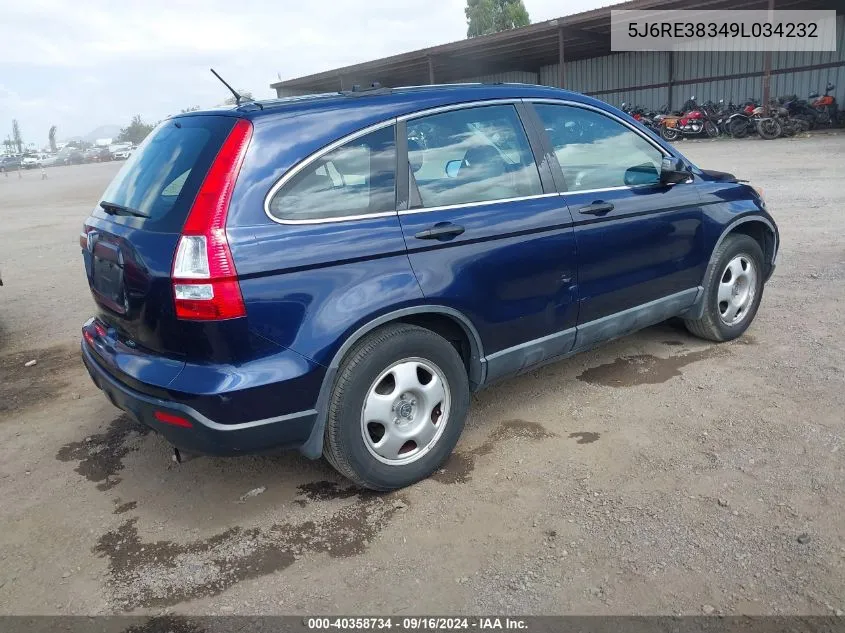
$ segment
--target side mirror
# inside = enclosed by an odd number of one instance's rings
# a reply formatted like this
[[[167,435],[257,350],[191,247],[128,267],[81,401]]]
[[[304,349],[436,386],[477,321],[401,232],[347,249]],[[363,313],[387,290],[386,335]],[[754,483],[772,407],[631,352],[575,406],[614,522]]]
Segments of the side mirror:
[[[652,163],[648,162],[640,165],[634,166],[626,170],[624,177],[624,181],[625,185],[630,186],[653,185],[660,182],[660,176],[656,167]]]
[[[660,174],[660,182],[663,184],[673,184],[685,182],[692,176],[686,168],[682,160],[679,158],[668,156],[662,159]]]
[[[461,167],[463,161],[459,159],[455,159],[447,162],[445,168],[445,172],[448,178],[456,178]]]

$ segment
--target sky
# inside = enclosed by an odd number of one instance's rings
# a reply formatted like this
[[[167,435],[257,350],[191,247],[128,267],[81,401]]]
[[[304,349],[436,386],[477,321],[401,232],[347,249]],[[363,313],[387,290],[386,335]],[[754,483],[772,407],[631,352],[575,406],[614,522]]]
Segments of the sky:
[[[276,96],[268,85],[279,78],[286,79],[465,38],[464,0],[124,0],[120,2],[81,0],[3,0],[0,5],[0,138],[11,133],[12,118],[18,119],[24,141],[45,145],[50,125],[58,125],[58,139],[84,135],[101,125],[126,125],[135,113],[153,122],[192,106],[209,107],[222,102],[228,94],[207,69],[213,66],[234,88],[250,90],[257,99]],[[533,23],[609,4],[610,0],[524,0]]]

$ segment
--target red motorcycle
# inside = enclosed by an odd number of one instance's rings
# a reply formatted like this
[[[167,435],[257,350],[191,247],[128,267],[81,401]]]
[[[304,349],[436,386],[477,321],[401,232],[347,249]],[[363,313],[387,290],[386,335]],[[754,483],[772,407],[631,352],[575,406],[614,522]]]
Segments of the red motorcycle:
[[[710,114],[702,108],[698,107],[694,96],[685,105],[686,113],[680,116],[666,116],[660,122],[660,136],[667,141],[674,141],[683,136],[698,136],[703,135],[710,138],[718,137],[719,129],[715,122],[711,120]]]
[[[813,92],[809,96],[812,100],[812,107],[816,110],[817,123],[823,125],[837,125],[839,118],[838,105],[834,96],[829,94],[836,87],[828,81],[824,95],[819,96],[817,92]]]

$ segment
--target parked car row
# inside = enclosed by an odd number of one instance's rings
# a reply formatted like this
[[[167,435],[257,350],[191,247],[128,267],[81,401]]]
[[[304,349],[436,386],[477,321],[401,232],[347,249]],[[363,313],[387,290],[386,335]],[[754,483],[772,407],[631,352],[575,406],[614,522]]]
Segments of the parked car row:
[[[0,170],[6,171],[63,165],[67,165],[110,161],[115,160],[127,160],[134,150],[135,146],[127,143],[107,147],[97,146],[82,150],[72,147],[66,147],[54,154],[40,153],[27,153],[19,155],[7,156],[0,158]]]

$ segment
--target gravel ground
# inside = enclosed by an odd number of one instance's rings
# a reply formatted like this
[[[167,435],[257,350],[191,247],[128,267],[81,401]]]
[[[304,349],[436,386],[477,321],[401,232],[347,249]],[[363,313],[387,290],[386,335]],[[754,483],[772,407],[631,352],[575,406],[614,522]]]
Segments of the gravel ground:
[[[189,614],[375,613],[642,614],[833,614],[845,610],[845,347],[842,321],[845,293],[845,134],[800,139],[682,142],[681,149],[701,166],[731,171],[762,187],[783,236],[779,263],[754,324],[742,339],[719,346],[697,340],[671,322],[477,394],[457,453],[434,478],[397,493],[381,496],[354,489],[322,462],[310,462],[297,454],[231,459],[201,458],[176,466],[163,440],[121,416],[90,383],[78,357],[78,327],[93,311],[77,247],[80,223],[119,165],[109,164],[54,168],[45,182],[36,171],[0,179],[3,242],[0,339],[0,614],[184,613]]]

